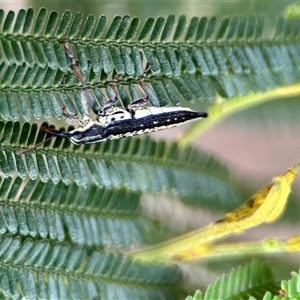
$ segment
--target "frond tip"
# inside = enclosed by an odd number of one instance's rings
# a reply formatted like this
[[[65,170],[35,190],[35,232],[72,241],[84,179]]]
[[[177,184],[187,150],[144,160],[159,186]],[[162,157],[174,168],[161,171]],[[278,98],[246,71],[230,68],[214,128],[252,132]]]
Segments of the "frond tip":
[[[300,271],[297,272],[299,273],[293,272],[291,274],[291,279],[287,280],[289,281],[283,280],[281,283],[281,293],[285,298],[283,299],[298,299],[300,296],[300,284],[299,286],[300,278]]]
[[[243,267],[235,268],[232,269],[229,275],[225,275],[217,279],[214,284],[210,285],[205,292],[204,297],[200,291],[196,291],[195,295],[187,297],[186,300],[196,300],[227,299],[262,299],[267,290],[272,296],[272,294],[278,294],[279,286],[275,282],[269,266],[262,262],[254,260],[252,262]]]

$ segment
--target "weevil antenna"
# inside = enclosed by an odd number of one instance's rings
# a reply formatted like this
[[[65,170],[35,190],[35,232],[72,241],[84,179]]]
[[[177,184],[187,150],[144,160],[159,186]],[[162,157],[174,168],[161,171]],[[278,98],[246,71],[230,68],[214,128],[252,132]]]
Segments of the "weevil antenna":
[[[73,135],[68,132],[61,131],[46,127],[41,127],[41,131],[44,131],[53,135],[54,136],[56,136],[64,138],[69,138]]]
[[[54,137],[54,135],[49,137],[48,138],[32,147],[28,149],[18,152],[17,153],[18,155],[22,155],[32,151],[33,150],[39,147],[45,143],[50,140]]]

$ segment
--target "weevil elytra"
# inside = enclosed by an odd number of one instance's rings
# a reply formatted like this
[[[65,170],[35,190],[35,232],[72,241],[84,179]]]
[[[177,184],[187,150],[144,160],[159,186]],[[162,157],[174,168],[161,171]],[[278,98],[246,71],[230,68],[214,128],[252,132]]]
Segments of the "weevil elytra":
[[[82,144],[90,144],[115,139],[143,134],[173,127],[183,124],[187,122],[204,118],[208,116],[207,113],[195,111],[188,108],[176,107],[147,107],[143,106],[149,101],[149,94],[144,84],[144,80],[151,67],[149,63],[140,78],[139,85],[145,96],[134,101],[125,108],[115,107],[115,104],[119,101],[116,85],[121,75],[117,75],[112,83],[111,88],[115,96],[105,103],[97,114],[95,119],[90,118],[90,100],[86,83],[77,65],[74,56],[66,43],[65,46],[65,51],[71,62],[72,68],[82,85],[81,98],[85,114],[81,117],[73,116],[66,112],[66,107],[63,105],[63,118],[67,123],[78,125],[75,129],[68,132],[60,131],[48,128],[43,128],[43,130],[51,134],[51,137],[29,149],[19,152],[19,154],[23,154],[32,150],[38,147],[45,142],[56,136],[69,139],[73,143],[77,145]]]

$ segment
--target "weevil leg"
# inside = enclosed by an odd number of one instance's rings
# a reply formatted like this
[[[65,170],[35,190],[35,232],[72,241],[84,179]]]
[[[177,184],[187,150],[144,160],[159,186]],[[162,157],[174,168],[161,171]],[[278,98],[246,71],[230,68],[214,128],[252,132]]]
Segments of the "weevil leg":
[[[131,108],[142,106],[148,102],[149,100],[149,94],[144,85],[144,80],[147,75],[147,74],[151,68],[151,65],[148,63],[141,77],[140,78],[139,85],[142,91],[145,95],[145,97],[144,98],[140,98],[134,101],[130,104],[128,105],[128,109],[133,109]]]
[[[39,147],[45,143],[53,138],[55,136],[51,136],[47,138],[43,141],[39,143],[38,143],[34,146],[25,150],[18,152],[17,153],[18,155],[22,155],[27,153]]]
[[[82,85],[81,98],[83,107],[85,114],[83,117],[83,123],[86,124],[90,121],[90,110],[91,102],[89,94],[88,94],[86,82],[82,74],[77,65],[75,58],[70,49],[68,45],[65,42],[64,47],[65,45],[65,51],[69,58],[71,62],[72,67],[78,79],[81,83]],[[66,114],[68,119],[69,114]]]
[[[66,112],[66,107],[64,104],[62,107],[63,117],[63,119],[69,124],[81,124],[81,126],[83,122],[81,118],[74,116],[73,116]]]
[[[100,114],[106,110],[111,107],[119,100],[118,95],[117,88],[116,90],[116,85],[118,81],[121,77],[122,76],[121,74],[117,74],[114,80],[112,81],[111,88],[113,91],[115,95],[114,98],[111,98],[107,101],[104,104],[101,108],[99,112]]]

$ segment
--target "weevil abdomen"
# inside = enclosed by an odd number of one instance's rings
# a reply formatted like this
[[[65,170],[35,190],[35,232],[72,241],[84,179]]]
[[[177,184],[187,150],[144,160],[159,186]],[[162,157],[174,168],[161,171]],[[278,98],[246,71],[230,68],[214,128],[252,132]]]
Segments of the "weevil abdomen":
[[[141,108],[135,109],[130,112],[131,117],[128,117],[128,111],[123,110],[124,114],[122,115],[122,109],[118,108],[119,114],[116,114],[116,109],[112,108],[111,114],[107,111],[98,118],[99,122],[92,122],[84,127],[76,129],[65,134],[65,137],[70,139],[75,144],[90,144],[108,140],[117,139],[125,137],[139,135],[160,130],[177,126],[187,122],[207,117],[207,113],[194,111],[187,108],[173,107],[167,108],[151,107],[149,108]],[[56,135],[56,131],[51,133]],[[62,134],[57,132],[60,136]]]
[[[108,139],[115,139],[130,136],[139,135],[152,132],[161,130],[173,127],[195,120],[200,119],[207,117],[207,113],[199,112],[191,110],[187,108],[169,108],[171,109],[166,108],[162,109],[153,107],[154,108],[145,108],[134,112],[133,118],[129,120],[116,122],[112,124],[103,130],[103,138]],[[151,114],[143,116],[146,110],[150,110]]]

